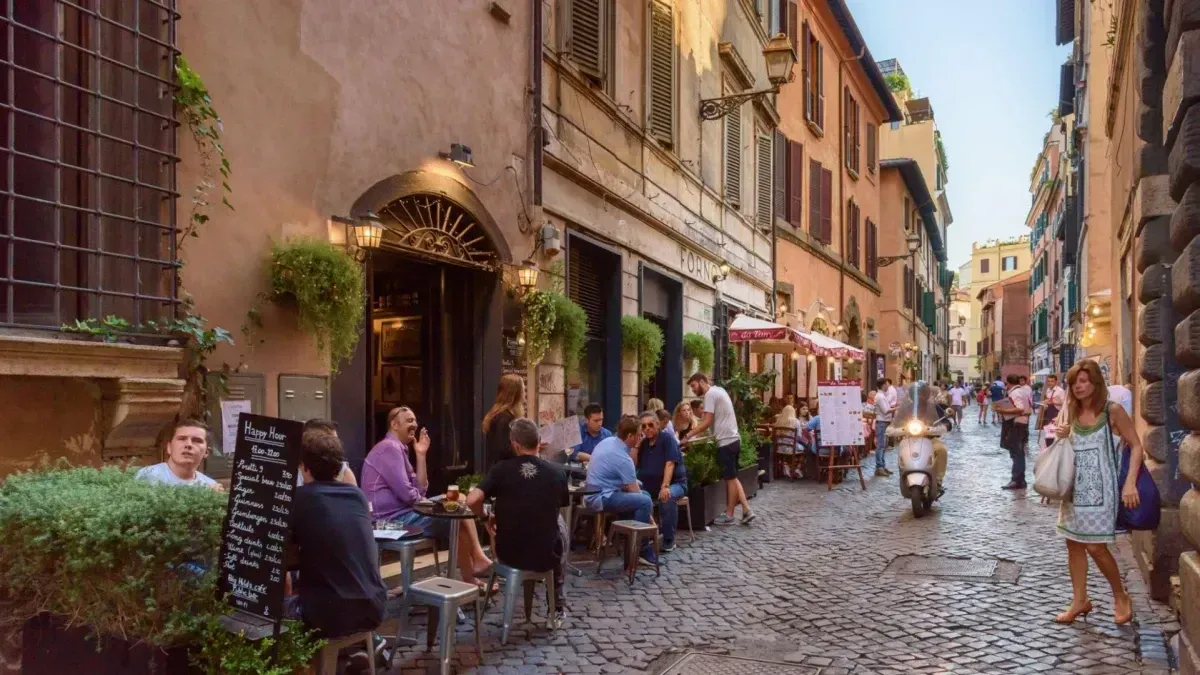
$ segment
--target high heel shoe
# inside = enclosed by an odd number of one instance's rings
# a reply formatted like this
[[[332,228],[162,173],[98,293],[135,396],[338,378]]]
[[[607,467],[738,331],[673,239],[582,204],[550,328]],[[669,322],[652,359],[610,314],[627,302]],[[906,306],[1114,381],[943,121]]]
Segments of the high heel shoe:
[[[1126,591],[1125,595],[1125,599],[1129,606],[1129,610],[1127,614],[1123,616],[1116,614],[1115,609],[1114,610],[1114,623],[1117,625],[1124,625],[1130,623],[1133,617],[1132,599]]]
[[[1086,619],[1087,615],[1093,611],[1093,604],[1089,599],[1080,609],[1075,609],[1073,605],[1065,611],[1061,613],[1054,619],[1055,623],[1062,624],[1072,624],[1081,614]]]

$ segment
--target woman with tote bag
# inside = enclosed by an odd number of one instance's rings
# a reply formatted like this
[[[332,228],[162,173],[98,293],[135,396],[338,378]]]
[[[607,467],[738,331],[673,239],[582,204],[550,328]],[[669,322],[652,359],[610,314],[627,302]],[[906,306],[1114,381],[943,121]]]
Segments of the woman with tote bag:
[[[1088,556],[1093,560],[1109,582],[1114,596],[1114,620],[1117,625],[1127,624],[1132,618],[1133,612],[1130,596],[1124,588],[1116,561],[1108,547],[1115,539],[1119,505],[1135,508],[1140,501],[1135,478],[1143,460],[1143,449],[1132,420],[1120,405],[1110,404],[1104,379],[1095,361],[1083,360],[1072,367],[1067,376],[1066,406],[1070,423],[1059,425],[1055,431],[1058,438],[1070,438],[1074,452],[1074,489],[1071,497],[1061,502],[1057,529],[1066,540],[1073,593],[1072,604],[1055,618],[1056,623],[1071,623],[1079,616],[1089,614],[1093,609],[1087,590]],[[1130,449],[1129,479],[1118,486],[1119,459],[1114,434],[1127,443]]]

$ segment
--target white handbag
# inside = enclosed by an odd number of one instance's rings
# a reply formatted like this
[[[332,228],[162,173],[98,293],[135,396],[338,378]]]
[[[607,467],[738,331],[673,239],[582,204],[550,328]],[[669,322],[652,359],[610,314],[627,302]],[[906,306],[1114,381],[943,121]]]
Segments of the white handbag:
[[[1033,489],[1039,494],[1050,499],[1067,500],[1071,498],[1073,492],[1075,471],[1073,442],[1068,438],[1059,438],[1047,449],[1040,454],[1035,462]]]

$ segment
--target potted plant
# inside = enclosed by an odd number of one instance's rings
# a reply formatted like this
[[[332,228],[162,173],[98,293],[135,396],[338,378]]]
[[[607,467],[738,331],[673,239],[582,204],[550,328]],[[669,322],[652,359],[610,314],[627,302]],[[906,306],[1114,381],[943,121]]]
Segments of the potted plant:
[[[685,452],[684,460],[688,481],[688,494],[693,529],[703,529],[714,520],[725,505],[724,485],[719,480],[719,470],[716,463],[716,443],[711,439],[692,444]]]
[[[683,356],[687,365],[694,366],[684,374],[688,376],[696,372],[711,373],[714,363],[714,345],[712,339],[700,333],[690,332],[683,335]]]
[[[760,462],[758,436],[754,429],[742,429],[741,434],[741,446],[738,461],[738,480],[742,483],[747,499],[752,499],[756,496],[759,486],[759,480]]]
[[[0,534],[6,543],[0,550],[0,597],[5,605],[0,630],[23,630],[22,673],[204,673],[285,675],[305,666],[321,644],[299,622],[288,622],[276,645],[271,638],[255,641],[225,631],[218,619],[230,610],[216,592],[218,554],[227,495],[197,488],[163,486],[135,480],[132,472],[113,467],[100,469],[60,467],[11,475],[0,487]]]

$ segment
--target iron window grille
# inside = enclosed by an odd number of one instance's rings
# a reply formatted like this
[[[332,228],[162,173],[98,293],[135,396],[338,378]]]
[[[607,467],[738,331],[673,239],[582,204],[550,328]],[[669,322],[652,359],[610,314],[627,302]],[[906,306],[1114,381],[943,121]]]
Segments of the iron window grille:
[[[176,218],[178,154],[174,108],[176,20],[175,0],[0,0],[0,325],[31,328],[55,328],[78,319],[116,315],[136,326],[146,321],[173,317],[178,304]]]

